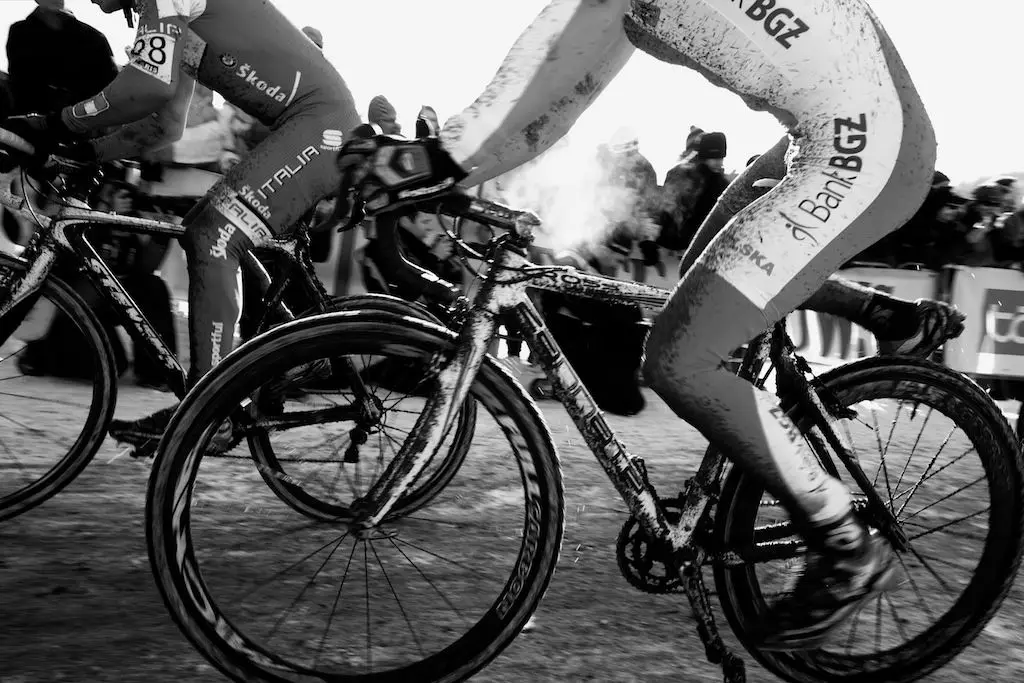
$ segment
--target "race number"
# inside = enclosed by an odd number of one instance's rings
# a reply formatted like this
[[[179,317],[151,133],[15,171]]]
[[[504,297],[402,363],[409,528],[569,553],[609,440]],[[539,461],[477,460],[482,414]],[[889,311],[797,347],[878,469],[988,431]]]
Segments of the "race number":
[[[165,33],[149,33],[138,36],[132,48],[130,65],[168,84],[172,83],[173,71],[173,57],[176,37]]]

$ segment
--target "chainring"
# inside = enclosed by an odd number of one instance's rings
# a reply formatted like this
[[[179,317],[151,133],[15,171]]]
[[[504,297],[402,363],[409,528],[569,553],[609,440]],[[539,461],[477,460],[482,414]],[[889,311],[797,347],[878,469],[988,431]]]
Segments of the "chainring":
[[[635,517],[631,516],[624,524],[618,536],[616,544],[617,563],[626,581],[632,586],[643,592],[653,594],[666,594],[682,591],[684,582],[682,572],[685,562],[682,558],[673,555],[671,545],[652,539],[639,524]],[[674,524],[680,520],[684,503],[681,498],[660,500],[668,522]]]

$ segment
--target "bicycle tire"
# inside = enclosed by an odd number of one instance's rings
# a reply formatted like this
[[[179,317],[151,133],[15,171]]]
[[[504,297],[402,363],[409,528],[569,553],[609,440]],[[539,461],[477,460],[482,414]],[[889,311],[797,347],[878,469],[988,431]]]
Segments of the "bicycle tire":
[[[30,510],[56,495],[73,481],[94,457],[103,441],[116,404],[117,376],[113,347],[97,316],[71,287],[52,273],[41,286],[40,295],[54,304],[58,311],[71,319],[82,334],[83,341],[90,349],[96,381],[94,385],[89,410],[82,430],[66,454],[43,477],[11,494],[0,497],[0,523]],[[31,300],[16,307],[5,316],[14,320],[5,321],[0,317],[0,329],[12,324],[12,328],[4,330],[3,338],[15,331],[31,305]],[[26,268],[25,261],[0,253],[0,268],[23,272]]]
[[[522,479],[527,510],[519,553],[508,581],[483,618],[453,644],[432,656],[397,670],[361,675],[325,674],[305,675],[283,659],[260,649],[218,612],[216,600],[208,593],[195,557],[189,523],[192,487],[202,459],[202,448],[212,429],[260,384],[260,378],[276,376],[287,363],[304,362],[322,353],[338,354],[347,349],[381,349],[385,346],[416,349],[431,356],[454,349],[457,337],[450,329],[423,321],[381,313],[355,311],[302,318],[269,331],[217,365],[182,402],[161,441],[148,487],[146,514],[147,542],[152,570],[165,604],[183,633],[218,670],[238,681],[330,681],[334,683],[403,683],[410,680],[449,683],[466,679],[496,657],[517,635],[538,606],[556,566],[563,532],[564,504],[561,471],[552,436],[538,408],[521,387],[494,359],[487,356],[474,382],[471,396],[495,416],[517,459],[517,473]]]
[[[428,504],[451,482],[463,464],[475,431],[477,412],[476,402],[468,399],[461,409],[453,426],[452,444],[440,465],[430,470],[429,476],[420,481],[397,502],[390,516],[395,517],[411,514]],[[248,444],[253,458],[259,466],[260,474],[277,497],[295,510],[315,518],[340,517],[342,512],[332,505],[323,503],[300,488],[289,483],[289,478],[274,476],[273,472],[284,472],[284,468],[276,455],[267,430],[259,430],[248,434]],[[415,317],[440,325],[441,321],[421,306],[396,297],[380,294],[367,294],[332,298],[328,308],[328,312],[367,310]]]
[[[990,526],[984,549],[970,583],[945,615],[921,634],[896,649],[873,659],[843,657],[824,651],[781,653],[760,651],[748,636],[766,608],[753,565],[715,566],[715,578],[723,610],[736,636],[764,667],[782,679],[796,683],[810,683],[825,680],[846,683],[905,683],[919,679],[948,663],[973,641],[993,616],[1013,585],[1021,560],[1024,535],[1024,462],[1012,431],[997,405],[974,381],[929,360],[872,358],[835,368],[819,379],[843,402],[858,391],[869,395],[871,386],[915,386],[922,403],[956,409],[943,412],[968,434],[983,462],[991,498]],[[749,543],[763,490],[756,480],[734,466],[725,483],[716,516],[716,542],[726,548]],[[793,420],[799,427],[802,416],[796,413]]]

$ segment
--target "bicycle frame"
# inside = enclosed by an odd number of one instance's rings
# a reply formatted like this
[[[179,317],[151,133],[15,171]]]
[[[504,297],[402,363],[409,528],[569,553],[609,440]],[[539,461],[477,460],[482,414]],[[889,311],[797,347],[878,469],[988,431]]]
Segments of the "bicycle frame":
[[[555,393],[637,522],[652,539],[690,557],[707,554],[693,543],[694,533],[713,502],[728,462],[714,446],[709,447],[694,478],[688,484],[678,522],[670,522],[654,487],[650,484],[643,460],[629,452],[610,427],[598,405],[566,358],[527,294],[528,287],[620,305],[638,306],[654,314],[662,309],[671,293],[653,286],[583,273],[569,267],[532,265],[521,247],[501,246],[498,250],[461,328],[452,359],[442,359],[438,368],[439,389],[395,458],[358,506],[360,524],[369,528],[381,522],[401,495],[407,490],[440,445],[483,362],[502,315],[513,314],[534,355],[554,385]],[[839,472],[828,449],[834,452],[866,493],[872,510],[884,510],[874,521],[899,549],[907,539],[868,481],[842,437],[831,426],[836,421],[804,374],[805,370],[780,322],[774,329],[761,333],[750,345],[740,368],[740,375],[761,387],[765,378],[759,375],[766,366],[774,367],[787,410],[802,405],[813,420],[808,437],[825,470],[836,477]],[[730,565],[748,561],[728,552],[713,559]],[[792,544],[780,544],[775,550],[792,555]]]
[[[528,287],[624,305],[637,305],[653,313],[663,308],[670,293],[653,286],[582,273],[569,267],[532,265],[520,249],[500,249],[475,299],[459,335],[454,358],[440,366],[436,399],[424,413],[391,465],[364,498],[363,523],[369,527],[381,522],[397,499],[414,480],[439,445],[483,361],[501,313],[513,314],[539,363],[548,374],[563,405],[634,516],[656,538],[679,550],[689,546],[696,520],[701,517],[709,499],[676,524],[668,522],[641,459],[631,454],[614,434],[595,401],[565,357],[526,292]],[[712,455],[702,463],[700,476],[708,477],[722,470],[722,456]]]
[[[40,227],[33,236],[22,257],[28,267],[22,277],[13,276],[0,283],[0,318],[37,293],[55,265],[61,253],[73,255],[91,282],[112,304],[126,330],[149,350],[165,369],[172,390],[180,399],[186,391],[186,374],[181,365],[115,275],[97,254],[85,235],[90,226],[111,226],[130,233],[160,235],[178,238],[184,235],[185,227],[175,223],[120,215],[93,210],[79,200],[67,200],[73,204],[63,209],[53,218],[37,215],[30,208],[25,198],[16,196],[6,190],[0,190],[0,204],[12,212],[38,223]],[[290,319],[295,316],[280,302],[288,280],[287,275],[272,285],[270,276],[259,259],[247,251],[243,263],[256,277],[261,291],[269,292],[260,325],[272,309],[277,310]],[[325,301],[329,296],[312,273],[307,250],[302,250],[298,236],[285,239],[275,239],[260,247],[286,254],[307,275],[305,285],[313,288],[319,302]],[[309,239],[302,232],[302,239]]]

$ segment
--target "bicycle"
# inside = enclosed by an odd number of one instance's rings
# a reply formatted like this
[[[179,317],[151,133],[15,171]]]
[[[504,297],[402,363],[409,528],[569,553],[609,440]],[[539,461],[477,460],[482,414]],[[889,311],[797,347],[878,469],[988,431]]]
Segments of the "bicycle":
[[[52,218],[39,215],[30,202],[5,190],[0,191],[0,206],[39,225],[21,257],[0,253],[0,343],[3,348],[2,362],[15,359],[26,346],[18,347],[20,328],[37,335],[40,299],[48,301],[58,313],[70,318],[81,337],[81,354],[94,375],[91,392],[76,383],[37,378],[62,395],[59,401],[48,401],[43,408],[25,409],[24,403],[42,390],[11,391],[12,371],[2,373],[5,421],[30,433],[12,449],[4,446],[5,469],[17,478],[11,492],[0,492],[0,521],[8,520],[44,502],[70,484],[91,461],[104,440],[117,398],[117,374],[112,344],[97,315],[53,269],[60,256],[67,259],[85,274],[139,345],[156,358],[165,371],[167,382],[178,399],[185,394],[185,371],[119,281],[89,243],[87,233],[91,227],[110,227],[136,234],[182,237],[185,228],[176,223],[113,214],[90,209],[86,200],[100,178],[96,169],[64,168],[51,185],[64,207]],[[311,211],[289,236],[272,240],[264,251],[285,265],[273,279],[255,254],[248,252],[243,263],[264,295],[255,327],[258,333],[276,320],[296,317],[282,301],[288,283],[297,278],[311,307],[309,311],[373,309],[439,321],[438,315],[447,315],[441,307],[426,308],[395,297],[374,294],[332,298],[317,278],[309,252]],[[359,451],[367,437],[384,428],[388,416],[373,407],[372,389],[349,367],[333,367],[351,389],[352,403],[332,411],[291,412],[287,418],[266,414],[235,433],[235,444],[244,438],[270,489],[293,501],[282,465],[290,459],[275,453],[270,434],[332,420],[353,422],[347,462],[359,462]],[[475,419],[475,406],[470,403],[461,411],[450,451],[407,499],[408,504],[423,505],[460,466]],[[51,437],[51,432],[68,433],[67,425],[76,409],[83,409],[86,419],[76,435],[56,444],[55,452],[40,456],[40,437]],[[32,423],[50,414],[63,425],[58,429],[39,428]],[[35,452],[20,458],[15,450],[33,435]]]
[[[893,543],[906,577],[902,590],[873,602],[876,649],[882,648],[882,621],[894,599],[954,591],[951,608],[935,615],[928,604],[885,628],[886,643],[899,637],[901,644],[881,651],[853,652],[857,628],[865,613],[854,614],[846,648],[787,653],[759,651],[752,635],[774,594],[771,578],[794,573],[805,550],[793,526],[753,477],[734,466],[712,445],[678,497],[660,498],[642,461],[619,441],[526,296],[527,286],[658,311],[669,294],[652,286],[581,273],[571,268],[531,265],[524,255],[538,221],[531,215],[460,194],[434,201],[438,211],[505,231],[480,255],[487,273],[458,330],[407,317],[364,311],[320,314],[282,325],[249,342],[207,375],[184,400],[162,440],[147,494],[147,539],[151,567],[165,604],[185,636],[219,671],[238,681],[461,681],[480,670],[513,640],[539,605],[558,560],[564,521],[563,485],[556,447],[538,405],[487,351],[500,312],[511,311],[566,410],[630,511],[615,545],[619,568],[630,585],[649,593],[687,595],[708,660],[721,666],[726,682],[745,681],[745,661],[722,642],[704,581],[704,568],[712,571],[722,609],[735,636],[762,666],[787,681],[901,682],[916,680],[949,662],[981,631],[1008,593],[1020,564],[1024,537],[1024,463],[1009,426],[994,402],[969,378],[930,361],[888,357],[864,359],[813,377],[780,323],[748,344],[737,372],[763,388],[773,379],[784,408],[829,474],[842,478],[855,492],[855,511],[867,525]],[[287,510],[257,501],[258,488],[237,473],[228,480],[204,467],[204,449],[221,420],[272,376],[317,358],[366,355],[418,359],[434,389],[398,454],[341,518],[291,521]],[[393,507],[441,442],[457,406],[469,396],[494,417],[494,427],[482,427],[487,458],[467,458],[462,469],[477,468],[466,484],[456,481],[426,509],[432,516],[395,514]],[[920,434],[896,443],[912,446],[905,465],[889,467],[890,445],[879,447],[879,462],[853,447],[853,428],[893,416],[891,437],[903,414],[912,425],[924,415]],[[935,535],[955,527],[972,531],[983,515],[989,523],[976,556],[960,546],[951,560]],[[987,487],[989,506],[951,521],[943,506],[952,496],[978,483]],[[945,418],[964,431],[969,446],[962,455],[943,462],[962,442],[950,432],[934,452],[913,460],[919,442],[931,443]],[[981,464],[953,476],[974,478],[968,486],[934,484],[934,479],[974,452]],[[977,567],[959,583],[943,581],[935,566],[969,564],[976,557]],[[410,609],[434,604],[457,615],[425,617],[426,632],[416,631]],[[452,553],[424,548],[417,535],[453,547]],[[334,618],[340,604],[355,613],[365,603],[366,617]],[[510,447],[505,465],[492,443],[501,437]],[[383,615],[370,612],[371,598],[386,599]],[[288,560],[262,560],[262,552],[286,551]],[[478,585],[492,579],[495,592],[479,597]],[[310,580],[295,578],[304,565],[316,568]],[[917,531],[932,516],[941,520],[936,529]],[[487,544],[475,554],[464,549],[476,539]],[[511,515],[496,508],[509,500],[519,511]],[[322,633],[311,624],[328,609]],[[937,499],[918,509],[907,508],[931,495]],[[975,489],[964,504],[971,506],[982,493]],[[498,483],[497,475],[508,475],[515,483]],[[258,551],[241,550],[250,541]]]

